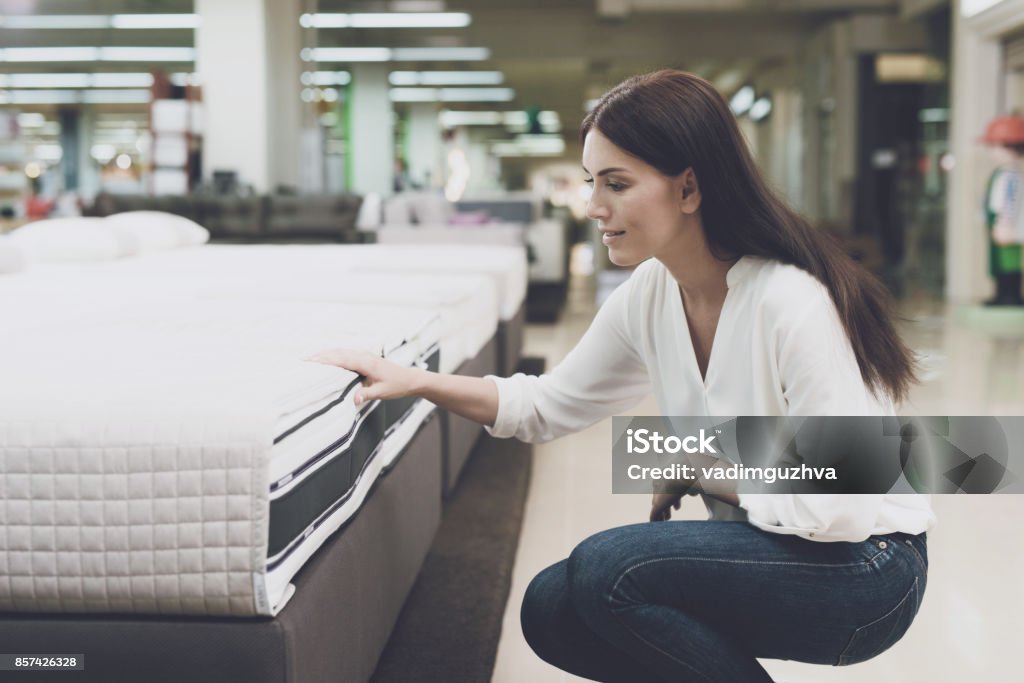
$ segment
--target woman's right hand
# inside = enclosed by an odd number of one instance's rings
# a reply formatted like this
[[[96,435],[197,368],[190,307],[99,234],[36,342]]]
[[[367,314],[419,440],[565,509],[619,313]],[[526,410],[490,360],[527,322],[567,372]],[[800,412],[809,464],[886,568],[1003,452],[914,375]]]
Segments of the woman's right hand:
[[[416,393],[417,376],[421,371],[416,368],[403,367],[368,352],[343,349],[332,349],[319,352],[308,358],[309,361],[336,366],[356,373],[364,377],[363,388],[356,392],[354,399],[355,406],[359,406],[368,401],[400,398]]]

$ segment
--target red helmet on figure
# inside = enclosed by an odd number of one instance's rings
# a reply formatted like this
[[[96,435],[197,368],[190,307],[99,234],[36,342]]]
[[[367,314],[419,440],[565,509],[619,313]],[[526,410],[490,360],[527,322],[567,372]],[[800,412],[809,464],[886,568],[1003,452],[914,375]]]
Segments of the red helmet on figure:
[[[991,145],[1024,145],[1024,117],[1013,115],[994,118],[987,126],[981,141]]]

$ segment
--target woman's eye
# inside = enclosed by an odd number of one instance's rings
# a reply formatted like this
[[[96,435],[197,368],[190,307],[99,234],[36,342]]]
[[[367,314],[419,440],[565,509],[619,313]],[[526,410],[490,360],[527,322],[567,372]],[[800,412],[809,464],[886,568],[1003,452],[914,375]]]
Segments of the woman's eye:
[[[619,192],[625,189],[625,186],[619,183],[612,182],[608,182],[605,186],[614,192]]]
[[[586,178],[585,180],[584,178],[584,183],[588,185],[593,185],[594,181],[594,179],[592,178]]]

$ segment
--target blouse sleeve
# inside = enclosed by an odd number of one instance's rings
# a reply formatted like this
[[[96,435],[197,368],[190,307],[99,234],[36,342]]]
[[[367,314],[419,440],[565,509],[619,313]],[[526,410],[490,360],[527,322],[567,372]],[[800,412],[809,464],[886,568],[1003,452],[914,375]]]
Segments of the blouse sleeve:
[[[585,428],[609,416],[628,410],[649,394],[651,389],[646,367],[632,341],[627,316],[630,289],[634,282],[632,278],[616,289],[600,309],[586,334],[559,365],[545,375],[531,376],[519,373],[507,378],[488,376],[497,385],[499,396],[498,414],[494,426],[487,428],[488,433],[498,438],[513,437],[532,443],[548,441]]]
[[[851,344],[827,290],[817,285],[815,295],[802,299],[810,303],[778,330],[778,371],[790,416],[816,416],[892,415],[891,403],[875,396],[863,381]],[[883,500],[882,494],[740,494],[738,503],[747,513],[749,523],[765,531],[798,535],[815,541],[855,541],[867,539],[875,525]]]

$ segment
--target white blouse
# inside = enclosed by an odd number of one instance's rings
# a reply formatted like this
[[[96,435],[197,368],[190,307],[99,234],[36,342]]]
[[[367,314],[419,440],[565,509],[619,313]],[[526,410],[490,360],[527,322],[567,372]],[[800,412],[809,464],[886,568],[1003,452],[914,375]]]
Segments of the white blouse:
[[[508,378],[489,376],[498,386],[500,407],[490,435],[541,443],[585,428],[609,416],[626,412],[653,391],[662,415],[697,416],[739,416],[892,415],[891,402],[877,399],[863,382],[854,353],[827,288],[811,275],[795,266],[744,256],[727,272],[727,293],[720,316],[705,377],[701,378],[677,282],[660,261],[648,259],[606,300],[583,338],[558,366],[540,377],[517,374]],[[932,529],[935,523],[928,495],[859,495],[739,494],[740,509],[704,496],[712,519],[745,520],[765,531],[797,535],[817,541],[860,541],[873,534],[900,532],[915,534]]]

